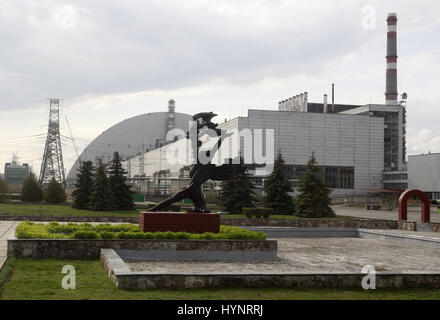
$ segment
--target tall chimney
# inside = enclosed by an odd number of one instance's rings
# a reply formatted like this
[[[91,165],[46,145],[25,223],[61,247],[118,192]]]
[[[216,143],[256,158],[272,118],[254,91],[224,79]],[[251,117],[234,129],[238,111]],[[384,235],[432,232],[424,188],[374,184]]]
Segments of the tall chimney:
[[[328,94],[324,94],[324,102],[323,109],[323,113],[327,113],[328,104],[327,95]]]
[[[174,129],[175,125],[175,101],[172,99],[170,99],[168,103],[168,130]]]
[[[336,84],[332,83],[332,113],[334,113],[334,97],[335,93],[334,91],[335,85]]]
[[[396,13],[389,13],[387,19],[387,37],[386,76],[386,88],[385,97],[387,105],[398,105],[397,77],[397,58],[398,60],[397,51],[397,21],[398,21]]]
[[[303,110],[301,111],[305,112],[308,112],[308,92],[304,92],[304,97]]]

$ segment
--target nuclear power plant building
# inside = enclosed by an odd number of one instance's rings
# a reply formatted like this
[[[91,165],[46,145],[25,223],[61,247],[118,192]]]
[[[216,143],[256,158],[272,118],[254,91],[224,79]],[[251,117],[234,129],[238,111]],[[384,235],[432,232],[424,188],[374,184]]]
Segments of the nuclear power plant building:
[[[174,128],[179,128],[185,131],[188,126],[188,122],[192,119],[191,115],[175,112],[175,100],[170,100],[168,104],[168,112],[155,112],[143,114],[121,121],[103,132],[88,145],[83,151],[72,167],[67,176],[67,184],[71,187],[75,180],[80,161],[91,161],[96,164],[99,159],[105,164],[111,161],[114,152],[118,151],[122,159],[126,159],[155,149],[167,143],[166,138],[167,132]]]
[[[244,155],[249,171],[253,176],[257,186],[261,191],[265,179],[272,171],[272,163],[263,164],[255,158],[255,150],[264,157],[268,155],[268,146],[260,148],[258,143],[265,145],[266,134],[273,132],[273,154],[281,152],[285,161],[285,168],[291,180],[296,184],[304,173],[306,165],[313,152],[319,165],[323,170],[323,178],[332,190],[332,196],[365,196],[372,192],[388,191],[393,192],[407,188],[408,182],[406,155],[406,94],[399,95],[397,89],[397,15],[391,12],[387,18],[387,35],[385,93],[384,104],[341,104],[335,102],[335,84],[332,85],[330,94],[324,94],[321,102],[310,102],[308,91],[280,101],[272,110],[249,109],[247,117],[238,117],[219,124],[219,128],[225,130],[250,131],[253,137],[250,143],[239,135],[231,137],[239,147],[235,153],[228,156],[234,158]],[[191,115],[175,112],[175,101],[170,99],[167,112],[148,113],[122,121],[104,132],[85,149],[80,158],[82,161],[102,159],[104,163],[109,162],[114,151],[118,151],[124,160],[123,164],[136,192],[148,194],[167,194],[177,192],[186,186],[189,181],[189,171],[191,164],[191,148],[186,148],[185,162],[169,161],[169,155],[180,146],[189,142],[184,133],[175,139],[165,139],[170,129],[178,129],[182,132],[188,132]],[[68,179],[73,180],[78,167],[79,159],[68,175]],[[218,185],[214,181],[209,187],[215,191]],[[222,111],[206,109],[201,111]],[[251,149],[251,159],[247,148]]]

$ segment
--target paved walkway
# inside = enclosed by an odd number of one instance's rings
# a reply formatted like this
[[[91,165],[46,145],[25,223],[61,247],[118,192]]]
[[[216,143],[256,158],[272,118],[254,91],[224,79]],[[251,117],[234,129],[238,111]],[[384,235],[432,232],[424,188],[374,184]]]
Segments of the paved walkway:
[[[0,270],[7,257],[7,239],[15,238],[14,234],[15,228],[19,223],[20,222],[6,221],[0,221]]]
[[[278,240],[278,260],[271,262],[218,262],[172,261],[125,261],[132,271],[155,273],[169,273],[172,269],[173,273],[195,272],[248,273],[260,272],[281,273],[322,272],[351,272],[360,273],[363,267],[367,265],[373,265],[378,272],[440,272],[440,249],[431,248],[381,240],[353,238],[283,238]]]
[[[365,208],[353,207],[341,205],[332,206],[337,215],[346,216],[350,216],[364,218],[370,218],[392,220],[398,220],[398,211],[399,210],[395,209],[391,211],[381,210],[366,210]],[[408,221],[412,221],[421,222],[421,209],[417,207],[410,207],[408,210]],[[437,208],[435,207],[431,207],[431,222],[435,222],[440,223],[440,214],[436,212]]]

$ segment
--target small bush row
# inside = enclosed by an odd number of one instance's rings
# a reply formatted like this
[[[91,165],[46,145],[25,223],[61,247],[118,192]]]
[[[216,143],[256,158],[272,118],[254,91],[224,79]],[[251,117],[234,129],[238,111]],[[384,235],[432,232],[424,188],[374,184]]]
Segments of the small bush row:
[[[260,218],[269,218],[273,213],[274,212],[272,208],[257,207],[255,208],[244,208],[242,209],[242,213],[248,218],[253,218],[251,217]]]
[[[264,240],[267,236],[263,233],[244,229],[232,226],[220,226],[220,233],[209,233],[199,234],[183,232],[142,232],[138,226],[133,224],[124,224],[112,225],[108,224],[92,225],[87,223],[79,224],[67,223],[69,224],[60,224],[53,222],[46,224],[35,223],[26,221],[21,223],[15,230],[16,237],[20,239],[153,239],[157,240],[162,239],[178,239],[201,240],[231,239],[250,240]]]

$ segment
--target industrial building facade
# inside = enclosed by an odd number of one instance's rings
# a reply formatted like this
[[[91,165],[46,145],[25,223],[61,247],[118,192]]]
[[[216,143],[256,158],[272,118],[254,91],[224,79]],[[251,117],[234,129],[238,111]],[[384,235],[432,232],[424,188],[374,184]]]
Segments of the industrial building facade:
[[[313,152],[319,165],[323,170],[324,180],[333,189],[333,196],[342,196],[365,195],[368,188],[383,188],[382,177],[384,166],[384,118],[361,114],[324,113],[287,111],[249,110],[248,117],[239,117],[218,125],[222,130],[229,131],[235,130],[239,131],[250,130],[251,132],[273,130],[274,136],[273,153],[281,152],[286,164],[286,170],[293,182],[298,182],[305,170],[305,166]],[[137,187],[137,191],[150,193],[157,192],[173,193],[186,186],[189,179],[188,175],[191,162],[183,163],[170,163],[167,156],[169,148],[178,149],[177,144],[185,144],[187,140],[183,139],[125,161],[124,166]],[[265,179],[272,169],[272,163],[265,165],[254,163],[248,165],[250,173],[254,176],[257,186],[261,189]],[[255,148],[256,145],[245,144],[242,138],[237,137],[240,147],[238,152],[227,157],[237,158],[241,154],[247,154],[246,148]],[[144,163],[148,163],[143,170],[145,176],[141,177],[138,167],[142,157]],[[264,150],[261,154],[267,154],[268,150]],[[264,135],[261,140],[266,141]]]
[[[79,166],[81,161],[91,161],[96,164],[99,159],[105,164],[112,160],[114,151],[118,151],[121,158],[126,159],[138,155],[142,155],[167,143],[166,138],[167,132],[175,128],[186,130],[188,125],[188,121],[192,120],[192,115],[175,112],[175,100],[168,100],[168,112],[155,112],[143,114],[124,120],[114,125],[103,132],[90,143],[83,151],[68,173],[67,178],[67,184],[70,188],[74,184]],[[140,167],[144,168],[141,156]],[[140,175],[144,175],[141,171]]]
[[[420,190],[424,192],[433,200],[440,200],[440,153],[433,153],[429,154],[413,155],[408,157],[408,187],[411,189],[416,189]]]
[[[242,117],[219,126],[229,130],[236,129],[240,130],[247,129],[253,130],[263,129],[263,133],[267,129],[274,129],[274,151],[282,154],[286,164],[286,169],[291,179],[296,184],[305,171],[305,166],[313,152],[319,165],[323,169],[325,182],[333,189],[333,195],[350,195],[356,193],[362,193],[361,188],[382,187],[383,155],[383,118],[377,118],[368,116],[302,112],[255,110],[249,110],[248,117]],[[268,173],[256,168],[250,172],[260,179],[259,185]]]
[[[4,178],[7,183],[8,181],[10,192],[20,192],[23,183],[30,173],[30,168],[27,163],[19,164],[17,158],[14,153],[11,163],[5,163],[4,170]]]
[[[323,170],[323,179],[333,191],[333,196],[362,196],[388,189],[397,192],[408,187],[406,155],[406,93],[399,99],[397,88],[397,14],[389,13],[387,20],[387,35],[385,104],[335,104],[333,83],[330,103],[325,93],[321,103],[309,102],[309,94],[305,92],[279,102],[277,110],[248,110],[248,117],[239,117],[220,124],[219,128],[225,131],[273,131],[273,153],[281,152],[285,161],[286,171],[295,185],[304,173],[307,163],[313,152],[319,165]],[[129,119],[114,126],[95,139],[81,156],[81,161],[102,159],[107,163],[114,151],[119,151],[125,160],[123,164],[136,191],[151,194],[167,194],[179,191],[189,183],[189,170],[192,163],[189,158],[190,148],[185,149],[188,154],[185,162],[170,162],[169,151],[189,142],[180,135],[181,140],[165,139],[168,130],[177,129],[187,131],[191,115],[175,113],[175,100],[169,100],[168,112],[147,114]],[[262,164],[255,159],[245,162],[258,187],[261,191],[265,179],[271,172],[273,163]],[[252,143],[240,144],[242,138],[238,137],[240,147],[235,154],[231,154],[228,158],[238,158],[240,152],[246,156],[246,148],[257,148]],[[73,179],[78,162],[71,171],[68,176]],[[258,150],[260,154],[268,154],[268,150]]]

